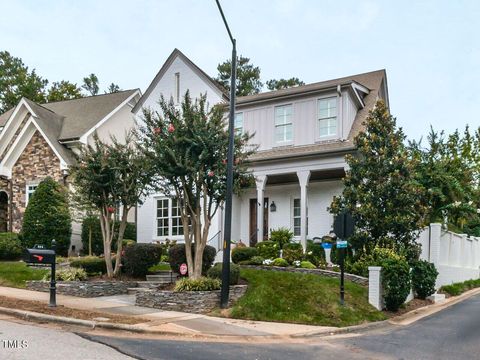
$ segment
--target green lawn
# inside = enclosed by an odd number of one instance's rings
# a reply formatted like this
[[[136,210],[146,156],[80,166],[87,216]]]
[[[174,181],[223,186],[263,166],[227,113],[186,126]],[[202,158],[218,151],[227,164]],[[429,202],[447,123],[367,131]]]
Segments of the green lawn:
[[[241,269],[241,277],[248,281],[249,287],[246,294],[231,309],[230,316],[235,318],[265,321],[270,321],[329,326],[346,326],[359,324],[369,321],[385,320],[386,316],[368,303],[368,289],[348,281],[345,284],[345,306],[339,306],[339,279],[324,277],[318,275],[246,269]]]
[[[31,268],[27,267],[25,263],[16,261],[18,262],[0,262],[0,286],[5,286],[21,288],[25,288],[25,282],[28,280],[41,280],[45,274],[49,272],[49,270]]]

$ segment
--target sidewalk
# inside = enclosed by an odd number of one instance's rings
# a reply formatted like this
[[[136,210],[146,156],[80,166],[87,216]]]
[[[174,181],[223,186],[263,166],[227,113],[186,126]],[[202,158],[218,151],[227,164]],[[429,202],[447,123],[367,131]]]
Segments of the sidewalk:
[[[181,312],[167,311],[137,306],[134,305],[135,295],[123,295],[92,298],[81,298],[63,295],[57,295],[57,304],[70,308],[84,310],[95,311],[126,316],[139,317],[150,320],[149,322],[137,324],[132,326],[146,332],[162,332],[183,335],[237,336],[246,337],[273,337],[290,336],[297,337],[303,334],[332,331],[338,329],[334,327],[328,327],[244,320],[222,318]],[[48,303],[49,297],[48,293],[5,287],[0,287],[0,295],[21,300],[39,301]]]

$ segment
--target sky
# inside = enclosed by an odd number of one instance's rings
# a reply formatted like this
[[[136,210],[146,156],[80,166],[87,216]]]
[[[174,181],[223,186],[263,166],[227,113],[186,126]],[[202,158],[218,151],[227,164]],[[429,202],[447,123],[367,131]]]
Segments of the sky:
[[[417,140],[428,133],[430,127],[450,133],[469,124],[473,128],[480,127],[480,1],[458,0],[454,1],[292,0],[222,0],[223,8],[237,43],[238,53],[251,59],[252,63],[261,68],[262,79],[297,77],[309,83],[385,68],[387,73],[391,111],[409,138]],[[144,91],[174,48],[178,48],[212,77],[217,75],[216,66],[231,56],[231,45],[214,0],[86,0],[78,1],[0,0],[0,50],[7,50],[43,77],[51,81],[69,80],[80,84],[86,75],[94,72],[99,78],[102,89],[112,82],[119,84],[122,89],[139,88]]]

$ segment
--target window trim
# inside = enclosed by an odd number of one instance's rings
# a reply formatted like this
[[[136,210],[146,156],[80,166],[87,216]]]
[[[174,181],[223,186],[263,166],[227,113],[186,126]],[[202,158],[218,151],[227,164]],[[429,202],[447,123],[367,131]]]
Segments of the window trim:
[[[28,183],[26,184],[25,199],[25,206],[27,206],[30,198],[31,197],[38,187],[39,183],[37,182],[33,183]],[[29,188],[30,187],[35,187],[35,188],[30,194]]]
[[[332,94],[316,97],[316,111],[315,109],[316,117],[316,141],[323,141],[328,140],[335,139],[339,137],[339,128],[340,124],[339,120],[340,116],[340,103],[339,99],[342,99],[338,95]],[[323,118],[321,119],[320,116],[319,105],[320,101],[329,99],[333,99],[336,98],[336,132],[333,134],[324,135],[320,135],[320,120],[330,119],[334,117]]]
[[[294,103],[292,102],[287,102],[289,103],[278,104],[274,106],[273,107],[273,141],[274,147],[283,146],[293,144],[294,140]],[[285,107],[290,105],[291,109],[291,122],[286,124],[278,125],[276,123],[276,110],[281,107]],[[286,127],[289,123],[291,126],[291,132],[292,136],[291,140],[289,140],[277,141],[276,136],[276,132],[277,126],[281,126]]]
[[[234,131],[235,135],[242,135],[244,132],[244,113],[243,111],[241,112],[237,112],[235,113],[234,122]],[[238,116],[241,115],[241,126],[239,127],[237,127],[237,116]]]
[[[291,228],[294,235],[294,239],[300,239],[301,235],[301,197],[299,196],[293,196],[291,199],[291,224],[292,224]],[[307,201],[306,208],[306,235],[308,238],[309,232],[309,210],[308,203]],[[300,218],[300,233],[297,235],[295,235],[295,218]],[[295,200],[298,200],[299,202],[300,215],[297,217],[295,215]]]

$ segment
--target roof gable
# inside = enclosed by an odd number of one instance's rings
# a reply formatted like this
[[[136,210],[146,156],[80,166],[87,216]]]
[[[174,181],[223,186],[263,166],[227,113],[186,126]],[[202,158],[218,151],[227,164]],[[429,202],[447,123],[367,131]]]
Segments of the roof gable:
[[[135,106],[132,111],[133,113],[137,113],[145,103],[148,98],[150,97],[161,80],[165,75],[176,59],[180,59],[184,63],[202,80],[211,88],[212,88],[219,97],[225,100],[228,100],[228,96],[226,90],[219,84],[195,64],[186,56],[178,49],[174,49],[150,84],[145,92]]]

